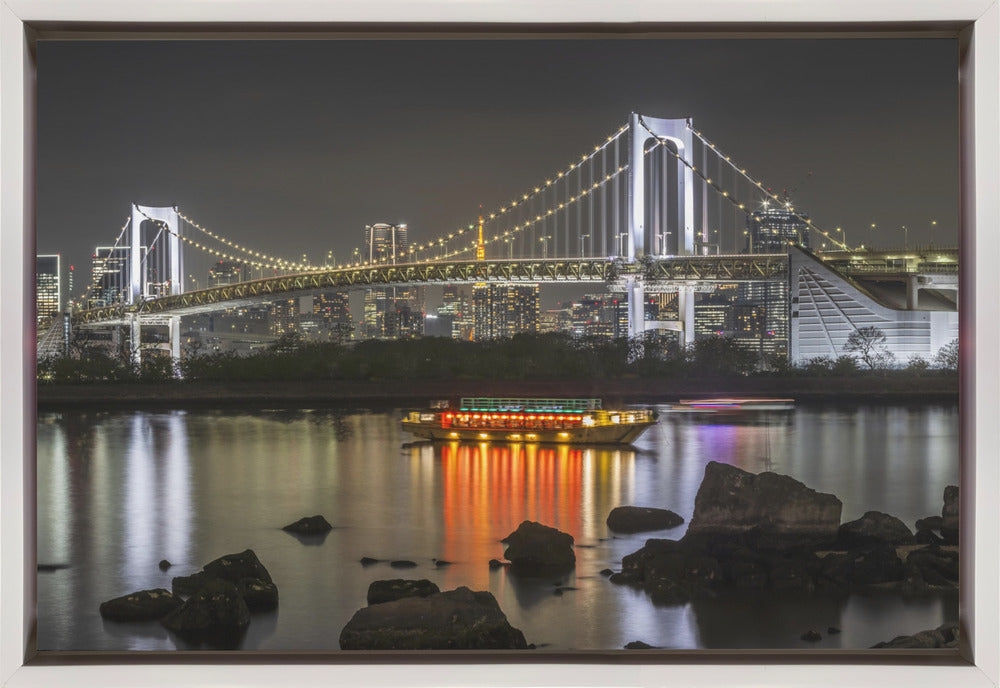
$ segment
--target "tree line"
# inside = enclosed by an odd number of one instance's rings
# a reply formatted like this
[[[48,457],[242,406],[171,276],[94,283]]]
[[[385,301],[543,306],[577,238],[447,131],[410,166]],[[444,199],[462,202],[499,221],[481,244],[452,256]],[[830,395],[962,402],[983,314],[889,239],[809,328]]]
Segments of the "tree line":
[[[185,352],[176,371],[168,356],[146,356],[140,365],[133,362],[130,356],[114,356],[96,349],[74,357],[46,358],[38,361],[38,380],[42,383],[126,382],[157,382],[177,379],[206,382],[349,380],[583,380],[587,379],[770,376],[930,375],[954,373],[958,366],[958,341],[952,341],[931,362],[916,358],[901,370],[889,370],[893,361],[886,355],[884,334],[863,332],[837,359],[820,357],[794,367],[782,355],[761,359],[757,352],[748,351],[731,338],[715,337],[699,340],[688,346],[667,345],[652,333],[646,338],[610,340],[596,337],[574,337],[564,333],[520,334],[508,339],[473,342],[434,337],[392,341],[372,340],[351,344],[306,342],[296,332],[284,336],[267,349],[252,354]]]

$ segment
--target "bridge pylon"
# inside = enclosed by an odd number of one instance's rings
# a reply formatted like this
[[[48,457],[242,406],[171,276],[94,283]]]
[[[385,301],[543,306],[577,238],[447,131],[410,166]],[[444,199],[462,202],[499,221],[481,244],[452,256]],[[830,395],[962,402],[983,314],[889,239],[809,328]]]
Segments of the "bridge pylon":
[[[690,118],[664,119],[648,117],[632,112],[629,121],[629,164],[627,190],[628,213],[628,232],[625,259],[630,263],[649,255],[654,255],[652,236],[645,226],[646,196],[644,148],[651,138],[664,139],[674,144],[681,159],[691,160],[693,145],[693,137]],[[668,198],[668,207],[675,210],[675,224],[678,234],[676,255],[694,255],[694,177],[692,169],[676,158],[672,161],[677,167],[677,187],[672,189],[652,190],[654,195],[658,192],[672,193],[673,198]],[[645,283],[640,274],[625,279],[628,304],[630,338],[642,336],[648,329],[675,329],[659,322],[646,322],[645,317]],[[682,287],[678,292],[678,322],[681,326],[682,343],[689,346],[694,340],[694,290]],[[666,254],[666,241],[654,242],[660,255]]]
[[[149,297],[183,294],[183,253],[181,247],[181,225],[177,206],[143,206],[133,202],[129,235],[129,286],[125,301],[132,307]],[[175,371],[179,369],[180,346],[180,316],[170,316],[167,320],[169,335],[169,350]],[[129,320],[130,350],[134,364],[141,364],[141,316],[132,313]],[[154,243],[161,252],[155,263],[157,270],[152,269],[150,254]],[[144,237],[143,223],[149,221],[156,223],[154,228],[148,228]],[[151,280],[150,275],[155,275],[157,280]]]

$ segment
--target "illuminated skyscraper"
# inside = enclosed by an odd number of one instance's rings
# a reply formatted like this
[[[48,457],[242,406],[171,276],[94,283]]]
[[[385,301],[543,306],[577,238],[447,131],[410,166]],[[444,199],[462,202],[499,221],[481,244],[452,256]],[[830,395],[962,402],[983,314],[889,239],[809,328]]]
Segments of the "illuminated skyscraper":
[[[61,255],[36,255],[36,306],[37,322],[41,322],[57,315],[61,312],[63,303],[61,288]]]
[[[495,284],[486,283],[473,285],[474,340],[484,340],[506,338],[522,332],[538,332],[540,302],[538,285]]]
[[[794,212],[790,206],[785,208],[774,208],[766,205],[762,208],[747,215],[746,226],[746,240],[745,251],[752,253],[787,253],[789,243],[800,245],[807,249],[811,246],[807,222],[808,214]]]
[[[92,256],[92,280],[87,299],[87,308],[100,307],[123,302],[127,300],[126,292],[130,285],[129,272],[129,263],[130,249],[127,245],[113,247],[96,247]]]
[[[363,308],[364,335],[369,338],[389,339],[422,335],[422,319],[416,290],[393,287],[381,287],[367,290],[364,297]],[[406,224],[377,223],[365,226],[365,262],[380,264],[394,264],[406,261],[408,244]]]

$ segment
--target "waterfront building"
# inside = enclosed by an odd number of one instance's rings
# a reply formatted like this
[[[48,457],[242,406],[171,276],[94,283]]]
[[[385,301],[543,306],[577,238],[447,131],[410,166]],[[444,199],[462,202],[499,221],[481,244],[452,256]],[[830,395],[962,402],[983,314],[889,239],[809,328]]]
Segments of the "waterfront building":
[[[538,332],[540,302],[538,285],[506,284],[483,283],[474,285],[473,290],[474,331],[473,338],[477,341],[510,337],[521,332]]]
[[[312,309],[314,320],[326,325],[332,331],[350,331],[351,327],[349,296],[348,292],[323,292],[313,296]]]
[[[114,246],[112,247],[96,247],[92,256],[92,282],[87,298],[87,308],[107,306],[125,301],[130,282],[129,277],[129,268],[130,246]]]
[[[746,348],[768,357],[787,356],[789,332],[789,302],[787,281],[779,282],[744,282],[739,284],[734,309],[734,327],[738,341]]]
[[[385,339],[394,339],[421,335],[423,320],[420,303],[422,291],[414,288],[382,287],[366,290],[363,303],[363,332],[366,338]],[[366,225],[364,233],[365,247],[364,260],[369,263],[392,264],[406,261],[408,244],[407,225],[402,224],[377,223],[372,225]]]
[[[732,315],[732,305],[721,301],[706,299],[694,305],[694,316],[695,338],[700,339],[716,336],[728,336],[732,327],[731,321]]]
[[[209,287],[222,286],[236,283],[248,280],[249,276],[248,268],[244,263],[233,261],[224,261],[220,260],[208,269],[208,279],[207,283]]]
[[[270,309],[269,328],[270,334],[277,335],[283,335],[299,329],[299,298],[282,300],[272,303]]]
[[[787,251],[790,244],[800,245],[807,249],[811,246],[807,222],[808,214],[795,212],[794,208],[786,204],[786,207],[773,207],[766,201],[762,208],[749,214],[746,221],[746,242],[745,251],[749,253],[782,253]]]
[[[46,321],[58,315],[62,310],[61,273],[61,258],[59,254],[53,255],[36,255],[36,312],[37,324]]]
[[[442,292],[442,306],[437,309],[438,316],[448,320],[451,328],[449,336],[453,338],[465,341],[471,338],[474,326],[473,310],[470,304],[468,293],[468,289],[460,285],[444,285]]]

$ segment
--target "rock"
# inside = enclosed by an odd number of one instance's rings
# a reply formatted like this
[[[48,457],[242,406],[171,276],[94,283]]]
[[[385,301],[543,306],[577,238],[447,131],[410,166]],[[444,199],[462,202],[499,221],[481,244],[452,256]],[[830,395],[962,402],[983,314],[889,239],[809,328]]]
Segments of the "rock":
[[[431,649],[438,650],[527,649],[527,644],[521,631],[511,626],[491,593],[484,591],[474,592],[464,586],[454,590],[423,597],[408,597],[389,602],[368,606],[355,613],[340,634],[340,647],[344,650],[402,650]]]
[[[603,576],[608,577],[612,576],[615,572],[611,569],[609,568],[605,568],[598,573]]]
[[[555,529],[532,521],[523,521],[518,528],[504,539],[508,546],[504,557],[510,561],[513,572],[533,574],[540,574],[571,569],[575,566],[575,554],[573,548],[573,536]]]
[[[859,519],[845,523],[838,528],[836,549],[849,550],[885,542],[895,546],[910,545],[915,543],[914,535],[900,519],[885,513],[874,511],[868,511]]]
[[[622,572],[611,577],[612,582],[630,584],[645,589],[656,604],[674,604],[688,601],[694,596],[707,593],[724,580],[723,569],[718,561],[703,550],[679,541],[659,539],[649,539],[641,549],[623,558]]]
[[[567,591],[574,591],[579,589],[573,586],[561,586],[556,588],[553,592],[556,595],[561,595]]]
[[[944,550],[935,546],[929,546],[910,552],[903,566],[903,573],[904,581],[900,590],[907,595],[922,595],[941,588],[954,589],[958,587],[959,577],[959,557],[957,552]]]
[[[400,569],[405,568],[413,568],[417,566],[416,562],[408,560],[395,560],[390,562],[390,567]]]
[[[492,570],[498,569],[504,566],[504,562],[497,559],[491,559],[489,562],[489,568]]]
[[[249,609],[234,584],[226,580],[213,577],[202,588],[179,607],[164,617],[160,622],[168,629],[180,635],[201,638],[226,638],[234,636],[246,628],[250,621]]]
[[[915,540],[916,544],[929,545],[941,545],[945,544],[945,540],[941,537],[940,537],[931,530],[919,530],[915,536]]]
[[[174,577],[171,584],[174,595],[193,595],[212,578],[203,572],[197,572],[191,575]]]
[[[316,515],[311,517],[304,517],[293,523],[283,527],[282,530],[301,535],[317,535],[326,533],[333,529],[331,525],[322,515]]]
[[[115,621],[137,621],[158,619],[182,605],[182,601],[168,590],[160,588],[135,592],[128,595],[112,599],[101,604],[99,608],[100,613],[103,618]]]
[[[943,518],[940,516],[930,516],[916,521],[915,526],[918,533],[922,531],[939,531],[943,525]]]
[[[817,642],[822,639],[821,634],[814,630],[810,629],[801,635],[800,638],[801,640],[809,642]]]
[[[251,612],[268,611],[274,609],[278,606],[278,591],[273,582],[267,582],[257,578],[243,578],[237,585],[237,589]]]
[[[632,650],[639,649],[655,649],[654,647],[645,643],[641,641],[632,641],[624,646],[624,649]]]
[[[871,585],[899,581],[903,579],[903,565],[896,552],[895,548],[887,543],[841,554],[836,553],[830,554],[820,560],[821,573],[834,587],[845,591],[851,589],[860,588]]]
[[[243,578],[257,578],[269,583],[272,582],[270,574],[250,548],[240,553],[225,555],[205,565],[202,570],[208,577],[221,579],[236,584]]]
[[[941,534],[946,543],[951,545],[955,545],[959,544],[959,490],[958,486],[947,486],[944,491],[943,500]]]
[[[361,565],[366,567],[380,562],[380,560],[369,557],[365,556],[367,557],[363,557],[360,561]]]
[[[408,597],[426,597],[440,592],[439,586],[428,580],[424,579],[418,580],[393,579],[389,580],[376,580],[370,584],[367,595],[367,601],[369,605],[389,602]]]
[[[956,624],[945,624],[933,630],[922,631],[911,636],[898,636],[891,641],[878,643],[872,649],[891,648],[912,648],[929,649],[956,646],[959,635],[959,630]]]
[[[445,560],[438,560],[434,560],[435,567],[439,568],[449,566],[453,564],[453,562]]]
[[[631,533],[672,528],[684,523],[684,518],[669,510],[656,508],[631,506],[620,506],[613,509],[609,514],[606,522],[608,527],[613,531],[623,533]]]
[[[159,562],[158,566],[160,570],[165,571],[169,569],[172,565],[168,560],[164,559]]]
[[[832,626],[827,628],[828,635],[833,635],[841,633],[841,629]]]
[[[772,589],[780,591],[796,591],[813,592],[815,588],[814,574],[819,572],[821,566],[820,561],[812,552],[795,556],[773,556],[765,558],[765,566],[768,571],[769,584]]]
[[[38,563],[36,566],[36,570],[39,572],[51,572],[55,571],[69,568],[69,564],[45,563]]]
[[[755,475],[729,465],[712,461],[707,464],[704,477],[695,499],[694,512],[684,539],[690,542],[734,541],[756,550],[784,550],[802,546],[818,547],[833,541],[839,529],[842,504],[834,495],[816,492],[791,477],[768,472]]]

